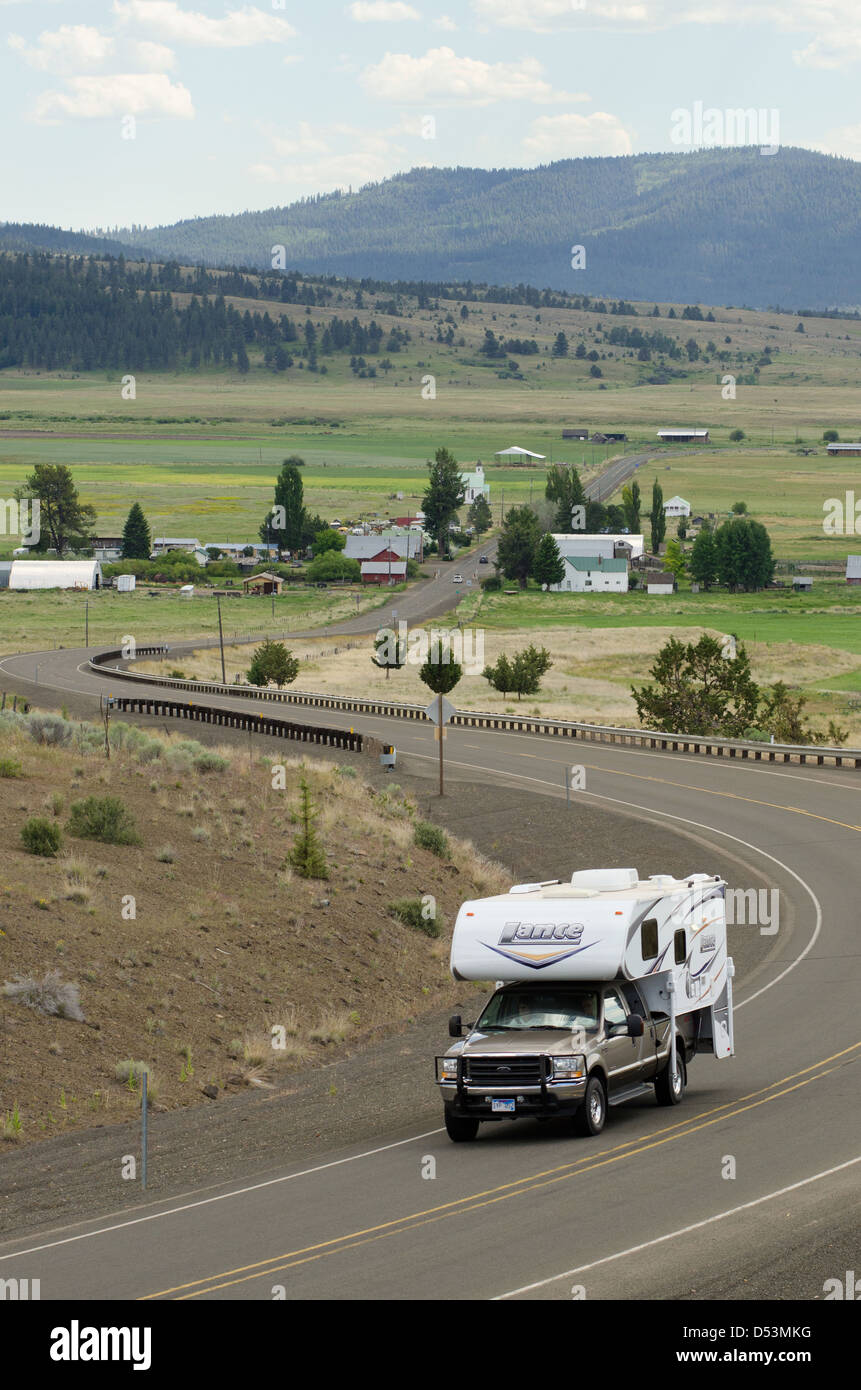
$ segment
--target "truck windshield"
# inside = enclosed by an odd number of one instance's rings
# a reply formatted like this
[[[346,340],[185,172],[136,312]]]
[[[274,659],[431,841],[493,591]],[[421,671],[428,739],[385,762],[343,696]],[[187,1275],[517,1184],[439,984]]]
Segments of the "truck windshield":
[[[504,1029],[596,1029],[598,1025],[598,1001],[596,992],[589,990],[560,990],[549,988],[540,992],[532,989],[501,991],[490,1000],[475,1027],[479,1030]]]

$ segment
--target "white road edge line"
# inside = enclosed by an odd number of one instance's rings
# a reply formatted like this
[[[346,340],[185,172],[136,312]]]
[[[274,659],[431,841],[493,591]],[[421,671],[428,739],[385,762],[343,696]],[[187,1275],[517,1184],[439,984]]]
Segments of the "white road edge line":
[[[756,1207],[846,1169],[861,1162],[861,1154],[852,1159],[768,1194],[672,1232],[587,1264],[576,1267],[554,1276],[493,1297],[490,1301],[500,1301],[544,1287],[550,1284],[588,1271],[704,1228],[729,1217]]]
[[[39,1245],[0,1256],[0,1261],[17,1258],[151,1221],[192,1209],[249,1193],[365,1158],[445,1132],[440,1128],[420,1134],[361,1153],[251,1185],[147,1215]]]

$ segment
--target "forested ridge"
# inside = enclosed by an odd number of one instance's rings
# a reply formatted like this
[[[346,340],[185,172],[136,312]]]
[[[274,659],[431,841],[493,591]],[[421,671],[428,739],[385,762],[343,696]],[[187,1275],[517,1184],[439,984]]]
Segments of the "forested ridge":
[[[819,307],[859,305],[857,254],[861,233],[861,163],[788,147],[764,157],[757,148],[567,160],[530,170],[418,169],[349,194],[335,194],[264,211],[181,222],[172,227],[113,233],[115,239],[139,240],[150,253],[192,262],[269,267],[273,246],[284,245],[288,265],[308,272],[414,280],[451,278],[502,284],[519,283],[636,299],[764,306],[780,302]],[[586,268],[571,270],[571,246],[586,247]]]
[[[861,163],[788,146],[768,156],[750,147],[565,160],[534,169],[419,168],[352,192],[328,194],[257,212],[197,218],[162,227],[111,228],[100,238],[48,227],[0,226],[0,248],[117,253],[118,247],[150,259],[271,271],[276,248],[284,247],[286,265],[309,274],[386,281],[518,284],[614,297],[761,307],[784,303],[817,308],[858,306],[857,250],[861,236]],[[571,247],[585,247],[585,267],[572,270]]]

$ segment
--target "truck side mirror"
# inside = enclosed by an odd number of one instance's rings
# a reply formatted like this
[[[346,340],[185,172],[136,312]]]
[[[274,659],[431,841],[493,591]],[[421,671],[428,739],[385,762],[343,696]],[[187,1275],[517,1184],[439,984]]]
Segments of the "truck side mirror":
[[[643,1036],[644,1030],[644,1024],[641,1016],[634,1014],[629,1014],[626,1019],[628,1035],[633,1038]]]
[[[457,1038],[462,1036],[462,1015],[454,1015],[449,1018],[448,1029],[450,1037]]]

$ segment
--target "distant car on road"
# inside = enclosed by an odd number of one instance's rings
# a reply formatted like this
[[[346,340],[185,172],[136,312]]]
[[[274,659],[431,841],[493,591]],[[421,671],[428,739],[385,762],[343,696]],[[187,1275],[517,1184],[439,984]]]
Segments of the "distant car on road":
[[[453,577],[452,582],[455,584],[460,584],[464,582],[462,575],[456,573]]]
[[[479,564],[489,564],[489,557],[485,554],[480,555]]]

